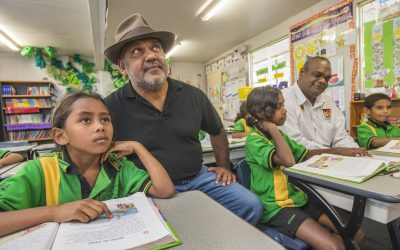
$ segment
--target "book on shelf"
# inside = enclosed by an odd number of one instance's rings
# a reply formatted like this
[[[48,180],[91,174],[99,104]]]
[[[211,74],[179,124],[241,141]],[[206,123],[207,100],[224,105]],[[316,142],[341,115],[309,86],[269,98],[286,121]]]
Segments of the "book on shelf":
[[[16,93],[15,88],[13,86],[9,85],[4,85],[2,88],[2,94],[5,95],[15,95]]]
[[[380,155],[395,156],[400,157],[400,140],[391,140],[384,146],[373,150],[368,151],[373,154]]]
[[[358,183],[360,183],[374,176],[386,168],[390,168],[398,163],[398,159],[387,159],[376,157],[353,157],[328,154],[324,154],[320,155],[316,155],[305,161],[291,167],[291,169],[304,172],[338,179]]]
[[[128,197],[104,201],[114,216],[112,219],[108,219],[103,216],[98,219],[88,223],[70,222],[60,224],[52,222],[46,223],[0,238],[0,249],[23,249],[29,246],[29,249],[66,249],[64,250],[91,249],[161,249],[181,244],[180,240],[176,234],[155,206],[153,202],[142,193],[138,192]]]
[[[18,108],[37,107],[47,107],[51,106],[51,101],[48,99],[39,99],[27,98],[23,98],[15,99],[5,98],[4,103],[5,101],[5,107],[10,108]]]

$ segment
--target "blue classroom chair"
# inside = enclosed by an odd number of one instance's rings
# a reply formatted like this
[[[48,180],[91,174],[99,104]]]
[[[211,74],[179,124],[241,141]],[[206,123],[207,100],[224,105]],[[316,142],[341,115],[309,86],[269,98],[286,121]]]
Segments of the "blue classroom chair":
[[[259,223],[256,227],[282,245],[288,248],[298,250],[309,249],[310,247],[308,244],[299,239],[292,238],[276,230],[261,223]],[[250,175],[251,177],[250,169],[245,159],[238,162],[236,170],[239,183],[248,189],[250,188]]]

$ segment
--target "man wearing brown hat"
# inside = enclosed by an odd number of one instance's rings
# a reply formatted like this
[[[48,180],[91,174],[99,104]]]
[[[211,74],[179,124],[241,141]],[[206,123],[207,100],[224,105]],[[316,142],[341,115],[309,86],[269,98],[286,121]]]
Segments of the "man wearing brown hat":
[[[133,14],[121,22],[116,31],[115,38],[116,42],[105,50],[105,56],[113,63],[119,66],[120,71],[129,77],[130,82],[107,97],[106,102],[113,116],[116,141],[131,140],[136,140],[142,143],[164,166],[175,185],[177,192],[196,190],[202,191],[236,214],[252,224],[256,224],[262,215],[262,205],[256,196],[236,182],[236,178],[232,173],[230,168],[227,138],[221,121],[216,111],[204,93],[199,89],[179,81],[167,77],[168,67],[166,62],[165,53],[172,48],[176,37],[173,33],[164,31],[154,31],[140,14]],[[198,136],[200,129],[209,133],[215,154],[216,162],[216,167],[207,167],[202,165],[202,151]],[[135,154],[130,157],[138,166],[142,165]]]

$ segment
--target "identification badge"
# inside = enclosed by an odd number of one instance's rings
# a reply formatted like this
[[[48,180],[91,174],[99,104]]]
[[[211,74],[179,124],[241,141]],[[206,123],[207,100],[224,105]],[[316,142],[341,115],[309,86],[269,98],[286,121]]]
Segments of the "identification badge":
[[[331,118],[331,109],[323,109],[323,116],[325,120],[330,120]]]

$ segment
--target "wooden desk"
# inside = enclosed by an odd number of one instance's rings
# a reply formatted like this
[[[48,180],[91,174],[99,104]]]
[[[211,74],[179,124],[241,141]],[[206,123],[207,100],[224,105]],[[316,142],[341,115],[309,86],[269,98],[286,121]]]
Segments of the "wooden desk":
[[[188,191],[177,195],[171,199],[155,199],[155,203],[159,206],[161,211],[165,216],[182,241],[182,245],[172,248],[175,249],[227,249],[231,250],[236,249],[286,249],[257,229],[232,213],[200,191]]]
[[[400,216],[400,180],[387,176],[377,176],[360,184],[340,180],[301,172],[286,168],[283,172],[289,176],[289,181],[308,194],[309,198],[322,205],[324,211],[332,221],[345,241],[346,249],[356,249],[357,245],[352,239],[359,228],[365,215],[365,211],[373,218],[378,215],[372,215],[373,212],[386,211],[384,216],[378,220],[386,224],[391,238],[394,249],[400,249],[400,231],[397,220]],[[333,208],[330,203],[349,210],[349,203],[344,208],[342,204],[343,199],[347,199],[347,201],[352,203],[350,221],[346,224],[342,223],[339,216]],[[329,198],[329,203],[321,193],[325,194]],[[337,197],[342,198],[335,201]]]

